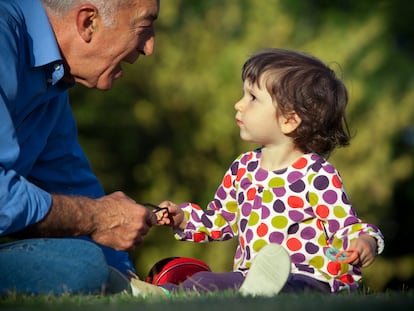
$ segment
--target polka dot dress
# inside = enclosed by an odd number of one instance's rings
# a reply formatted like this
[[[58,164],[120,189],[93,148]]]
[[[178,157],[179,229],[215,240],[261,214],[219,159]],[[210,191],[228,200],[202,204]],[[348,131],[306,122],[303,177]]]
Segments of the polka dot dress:
[[[241,155],[232,164],[226,173],[213,201],[209,203],[208,207],[205,211],[195,204],[187,203],[180,205],[189,220],[185,231],[177,236],[177,239],[199,242],[206,242],[216,240],[226,240],[237,236],[239,241],[234,260],[234,269],[246,273],[258,251],[266,244],[276,243],[285,247],[290,254],[292,262],[292,273],[304,274],[329,283],[333,292],[348,288],[355,289],[361,276],[360,268],[334,262],[327,258],[326,250],[332,246],[338,249],[347,249],[351,240],[366,232],[378,239],[380,249],[383,241],[381,233],[377,228],[358,219],[343,189],[342,182],[336,169],[323,158],[315,154],[305,154],[288,167],[277,171],[268,171],[260,168],[261,148]]]

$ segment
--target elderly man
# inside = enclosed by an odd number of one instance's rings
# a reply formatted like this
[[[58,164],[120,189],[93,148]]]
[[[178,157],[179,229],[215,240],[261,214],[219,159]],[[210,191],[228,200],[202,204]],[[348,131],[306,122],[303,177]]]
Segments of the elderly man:
[[[0,244],[0,295],[10,292],[35,294],[50,293],[86,293],[101,292],[108,284],[109,275],[115,274],[121,276],[134,269],[127,252],[139,244],[152,225],[157,221],[153,213],[121,192],[106,194],[94,174],[77,140],[77,131],[68,99],[68,89],[76,83],[103,90],[111,89],[115,80],[122,76],[122,63],[133,63],[142,55],[151,55],[154,48],[154,23],[159,13],[159,0],[0,0],[0,236],[14,238],[7,243]]]

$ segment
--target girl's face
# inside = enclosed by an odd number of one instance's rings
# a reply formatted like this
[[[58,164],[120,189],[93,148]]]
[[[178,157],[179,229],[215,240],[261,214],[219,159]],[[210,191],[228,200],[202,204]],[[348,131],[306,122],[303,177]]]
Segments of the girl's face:
[[[243,97],[235,104],[237,125],[240,127],[240,135],[243,140],[265,146],[271,144],[277,144],[284,135],[281,131],[279,121],[280,123],[276,108],[277,106],[268,92],[263,81],[261,81],[262,88],[258,87],[257,83],[253,84],[246,80],[243,87],[244,93]]]

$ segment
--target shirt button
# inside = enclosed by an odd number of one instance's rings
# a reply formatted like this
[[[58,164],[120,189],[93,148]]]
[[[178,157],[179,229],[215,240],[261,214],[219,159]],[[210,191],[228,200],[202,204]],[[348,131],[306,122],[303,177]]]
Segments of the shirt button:
[[[56,71],[60,70],[60,66],[62,65],[58,64],[55,64],[54,67],[55,72]]]

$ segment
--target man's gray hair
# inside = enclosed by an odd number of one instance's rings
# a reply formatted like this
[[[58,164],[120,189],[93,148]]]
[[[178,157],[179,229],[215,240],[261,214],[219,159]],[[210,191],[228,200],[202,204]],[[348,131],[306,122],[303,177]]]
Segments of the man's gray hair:
[[[106,26],[114,26],[116,22],[116,13],[117,9],[125,7],[131,7],[137,1],[131,0],[41,0],[44,5],[51,11],[55,14],[60,17],[64,17],[72,9],[77,6],[88,3],[96,6],[101,17]]]

